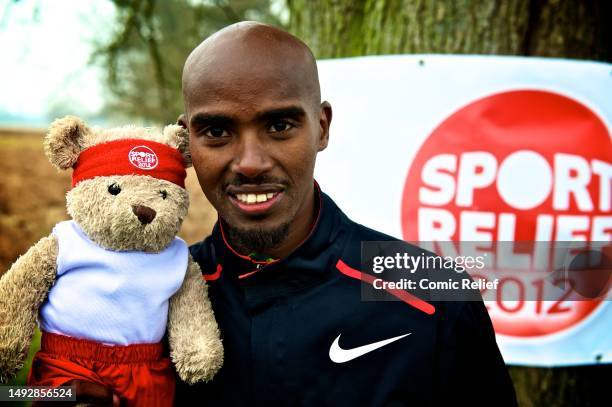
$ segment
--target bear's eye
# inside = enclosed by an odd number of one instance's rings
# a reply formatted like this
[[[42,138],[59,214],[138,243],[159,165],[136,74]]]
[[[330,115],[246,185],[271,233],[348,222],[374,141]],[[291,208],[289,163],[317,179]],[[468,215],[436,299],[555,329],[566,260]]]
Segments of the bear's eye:
[[[165,200],[167,196],[167,192],[164,190],[163,190],[159,191],[159,192],[162,198],[163,199]]]
[[[121,190],[120,186],[115,183],[112,184],[108,186],[108,192],[112,195],[118,195],[121,191]]]

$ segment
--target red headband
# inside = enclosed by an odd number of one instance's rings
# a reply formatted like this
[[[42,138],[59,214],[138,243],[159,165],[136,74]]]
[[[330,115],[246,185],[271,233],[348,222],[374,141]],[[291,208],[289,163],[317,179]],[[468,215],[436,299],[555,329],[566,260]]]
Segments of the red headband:
[[[144,139],[121,139],[91,146],[82,152],[73,167],[72,182],[73,188],[81,181],[100,176],[125,175],[147,175],[172,182],[184,188],[184,181],[186,174],[183,158],[178,150],[164,144]]]

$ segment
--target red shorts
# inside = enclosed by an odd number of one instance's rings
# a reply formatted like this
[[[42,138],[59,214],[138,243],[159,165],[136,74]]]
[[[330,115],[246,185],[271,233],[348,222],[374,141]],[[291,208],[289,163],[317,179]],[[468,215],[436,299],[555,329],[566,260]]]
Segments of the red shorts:
[[[173,406],[175,378],[170,359],[162,356],[163,352],[162,344],[140,344],[124,346],[110,346],[91,341],[71,338],[66,336],[43,332],[41,340],[41,349],[34,357],[27,381],[28,385],[59,387],[72,379],[78,379],[98,383],[109,388],[120,397],[122,406]]]

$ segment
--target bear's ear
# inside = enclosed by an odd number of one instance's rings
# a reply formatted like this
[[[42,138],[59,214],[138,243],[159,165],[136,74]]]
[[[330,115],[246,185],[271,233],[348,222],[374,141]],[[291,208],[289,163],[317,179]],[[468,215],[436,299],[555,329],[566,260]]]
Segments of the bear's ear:
[[[164,139],[167,144],[176,148],[181,152],[186,168],[190,167],[192,165],[191,156],[189,148],[189,136],[188,131],[179,125],[172,124],[174,125],[168,125],[164,127],[163,132]]]
[[[85,137],[91,134],[90,128],[79,118],[72,116],[68,116],[55,120],[51,125],[49,131],[45,137],[44,142],[44,150],[50,162],[58,168],[63,170],[71,167],[75,164],[82,149],[84,136]]]

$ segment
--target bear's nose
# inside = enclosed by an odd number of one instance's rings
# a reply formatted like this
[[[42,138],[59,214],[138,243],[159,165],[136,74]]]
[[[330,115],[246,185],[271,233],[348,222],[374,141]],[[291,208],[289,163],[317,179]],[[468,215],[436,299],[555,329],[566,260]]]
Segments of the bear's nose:
[[[152,222],[156,215],[156,211],[146,206],[140,205],[133,205],[132,208],[133,212],[137,217],[142,224],[148,224]]]

